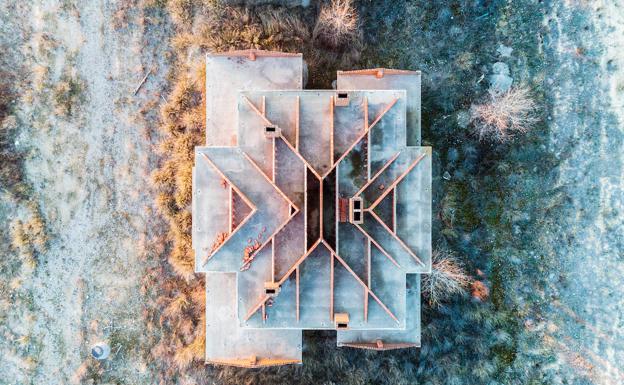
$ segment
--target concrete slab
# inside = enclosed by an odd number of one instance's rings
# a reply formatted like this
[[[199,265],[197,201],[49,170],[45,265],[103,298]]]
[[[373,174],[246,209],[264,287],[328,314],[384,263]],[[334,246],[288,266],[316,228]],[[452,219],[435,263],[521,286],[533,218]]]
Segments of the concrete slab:
[[[301,54],[290,54],[257,50],[248,50],[206,55],[206,146],[235,146],[237,142],[238,121],[237,106],[238,95],[241,90],[262,89],[302,89],[303,58]]]
[[[376,330],[350,330],[337,332],[337,345],[376,350],[385,350],[397,348],[413,347],[417,347],[421,346],[421,331],[420,282],[420,274],[408,274],[406,278],[407,312],[407,322],[405,330],[382,331]],[[377,341],[382,341],[379,345]]]
[[[347,71],[338,71],[337,76],[337,90],[372,90],[376,89],[383,90],[406,90],[407,94],[407,145],[412,146],[418,146],[421,142],[421,71],[409,71],[378,68],[379,69]]]
[[[240,328],[237,321],[236,280],[236,273],[221,273],[207,272],[206,277],[206,361],[210,363],[243,366],[264,366],[268,364],[301,363],[302,357],[302,334],[300,330],[257,330]]]

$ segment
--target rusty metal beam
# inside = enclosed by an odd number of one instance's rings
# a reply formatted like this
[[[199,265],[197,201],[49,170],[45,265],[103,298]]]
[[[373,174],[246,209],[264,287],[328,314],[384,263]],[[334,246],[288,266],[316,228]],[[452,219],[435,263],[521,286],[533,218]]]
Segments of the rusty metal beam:
[[[364,210],[372,211],[383,199],[387,194],[391,192],[391,190],[395,188],[409,173],[426,155],[426,153],[424,153],[415,160],[392,184],[388,187],[386,189],[371,205],[370,207]]]
[[[388,160],[383,166],[373,177],[368,180],[366,184],[359,189],[359,190],[352,196],[357,197],[377,179],[396,159],[400,155],[401,151],[399,151]]]
[[[399,268],[401,268],[401,267],[398,263],[382,246],[378,244],[378,242],[359,225],[358,224],[352,223],[362,234],[380,250],[393,264]]]
[[[408,253],[414,260],[422,266],[426,266],[425,265],[419,257],[397,236],[381,219],[378,215],[371,210],[369,212],[383,227]]]

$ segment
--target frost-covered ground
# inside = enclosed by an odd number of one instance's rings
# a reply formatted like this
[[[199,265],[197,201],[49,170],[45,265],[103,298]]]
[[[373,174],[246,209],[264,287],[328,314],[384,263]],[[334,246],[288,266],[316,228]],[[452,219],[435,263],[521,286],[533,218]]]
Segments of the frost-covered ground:
[[[435,246],[455,250],[475,274],[479,268],[492,291],[491,302],[481,303],[462,297],[440,310],[424,308],[423,349],[378,354],[337,348],[329,333],[307,334],[305,368],[261,372],[208,369],[218,383],[277,383],[588,384],[624,384],[624,250],[624,3],[620,1],[445,1],[412,1],[359,2],[366,44],[358,67],[383,66],[423,70],[423,140],[435,148]],[[18,149],[26,154],[25,171],[32,188],[31,203],[40,209],[48,225],[50,241],[33,270],[1,271],[0,296],[0,384],[126,383],[151,385],[155,377],[149,350],[157,330],[146,330],[141,317],[147,299],[140,282],[148,267],[157,263],[159,222],[148,185],[149,172],[155,164],[152,131],[168,69],[165,62],[171,31],[161,10],[148,10],[125,1],[9,1],[1,5],[1,41],[15,49],[3,51],[14,56],[26,81],[20,88]],[[457,120],[488,89],[488,78],[496,61],[508,65],[514,84],[530,85],[545,121],[526,137],[500,146],[479,143]],[[100,338],[111,342],[114,355],[105,365],[95,365],[87,359],[89,345]],[[27,210],[3,200],[0,217],[6,224],[25,215]],[[151,67],[157,68],[136,97],[132,91]],[[71,84],[59,103],[57,83]],[[69,114],[63,101],[68,94],[72,108]]]
[[[572,8],[560,3],[545,17],[552,33],[545,47],[551,58],[547,80],[552,106],[550,115],[548,148],[559,161],[554,188],[565,192],[567,199],[561,210],[554,214],[558,219],[549,231],[541,237],[560,264],[552,274],[552,308],[553,321],[552,342],[577,375],[586,377],[577,383],[624,384],[624,300],[621,294],[624,283],[624,14],[622,1],[596,1]],[[574,378],[573,373],[561,377]]]
[[[11,18],[15,33],[23,31],[24,40],[15,43],[23,54],[24,83],[19,85],[20,101],[16,116],[22,129],[16,140],[18,150],[25,152],[25,175],[32,187],[31,200],[40,207],[50,240],[46,252],[39,256],[33,272],[22,276],[22,290],[30,293],[28,305],[13,306],[9,311],[3,350],[0,354],[0,384],[57,384],[84,383],[101,378],[107,370],[109,380],[122,379],[128,383],[150,383],[152,376],[148,371],[150,333],[146,333],[141,317],[146,298],[140,282],[148,266],[158,262],[154,251],[163,245],[152,238],[158,228],[149,186],[149,175],[156,158],[152,149],[151,129],[141,109],[157,112],[166,68],[162,63],[167,45],[154,44],[169,32],[166,24],[155,26],[146,21],[141,9],[124,9],[129,21],[117,20],[122,3],[99,1],[70,2],[51,0],[9,4],[4,8],[3,19]],[[91,344],[99,340],[110,341],[113,359],[103,368],[94,368],[88,357]],[[152,76],[136,96],[133,91],[148,69],[154,69]],[[9,223],[20,214],[12,212],[5,220]]]

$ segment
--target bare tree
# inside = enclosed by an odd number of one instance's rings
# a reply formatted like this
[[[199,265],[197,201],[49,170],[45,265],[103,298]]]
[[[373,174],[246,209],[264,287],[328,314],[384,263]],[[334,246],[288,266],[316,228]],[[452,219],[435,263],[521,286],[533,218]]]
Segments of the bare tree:
[[[322,6],[313,33],[313,38],[332,48],[338,48],[354,40],[358,32],[358,17],[356,9],[353,7],[352,0],[331,0]]]
[[[465,272],[463,264],[449,251],[441,251],[437,250],[433,252],[432,261],[432,270],[431,274],[423,274],[422,289],[424,295],[432,307],[438,307],[452,296],[466,292],[472,281],[471,277]]]
[[[472,106],[470,113],[470,120],[480,140],[492,140],[501,142],[509,139],[515,135],[528,132],[538,120],[536,113],[536,107],[535,103],[532,99],[528,88],[524,87],[518,87],[501,94],[490,94],[489,100],[482,104]]]

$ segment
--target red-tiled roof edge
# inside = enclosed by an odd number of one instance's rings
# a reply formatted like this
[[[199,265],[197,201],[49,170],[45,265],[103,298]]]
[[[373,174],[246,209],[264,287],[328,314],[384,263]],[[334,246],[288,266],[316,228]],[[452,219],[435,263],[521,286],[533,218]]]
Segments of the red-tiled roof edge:
[[[351,75],[376,75],[380,73],[384,75],[390,75],[413,74],[421,74],[421,71],[415,70],[417,71],[383,68],[375,68],[371,69],[351,70],[344,71],[342,70],[337,71],[338,75],[342,74]]]
[[[237,50],[221,52],[212,53],[208,53],[207,56],[222,56],[243,57],[247,57],[252,54],[259,57],[301,57],[303,53],[291,53],[285,52],[273,51],[254,49],[247,49],[245,50]]]

